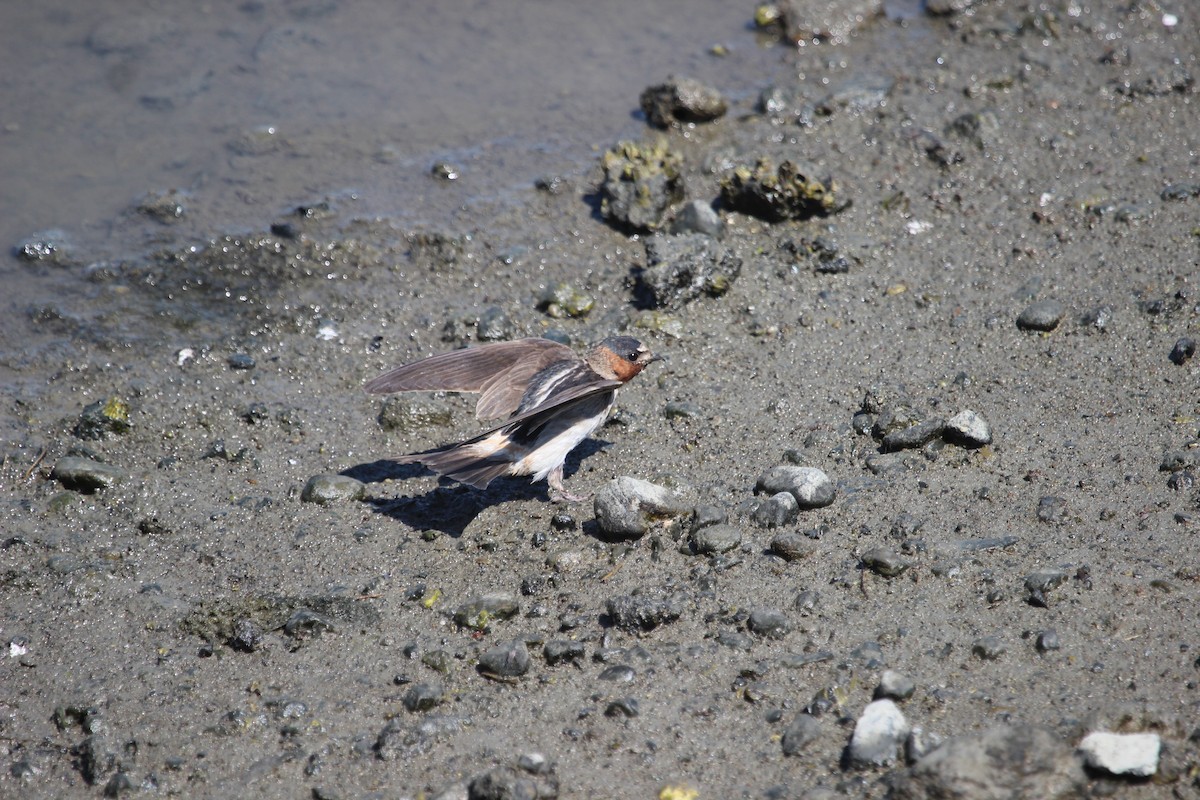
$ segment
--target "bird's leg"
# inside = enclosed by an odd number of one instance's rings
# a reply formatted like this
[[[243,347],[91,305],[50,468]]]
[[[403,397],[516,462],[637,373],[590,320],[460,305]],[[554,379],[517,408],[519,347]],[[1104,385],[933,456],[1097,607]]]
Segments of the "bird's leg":
[[[550,489],[549,495],[552,502],[579,502],[587,499],[587,496],[581,496],[568,492],[564,486],[563,481],[563,465],[560,464],[548,473],[547,478]]]

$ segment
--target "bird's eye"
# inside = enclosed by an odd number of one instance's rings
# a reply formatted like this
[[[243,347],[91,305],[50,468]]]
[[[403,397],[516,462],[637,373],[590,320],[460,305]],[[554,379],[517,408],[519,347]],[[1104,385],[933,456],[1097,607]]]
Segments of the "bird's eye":
[[[640,355],[640,351],[635,350],[629,353],[626,357],[628,361],[635,362],[637,361]]]

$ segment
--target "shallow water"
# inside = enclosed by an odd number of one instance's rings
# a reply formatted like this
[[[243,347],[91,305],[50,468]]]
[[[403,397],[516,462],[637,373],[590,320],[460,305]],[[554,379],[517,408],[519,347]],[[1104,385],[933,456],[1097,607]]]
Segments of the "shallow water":
[[[769,72],[785,56],[746,27],[751,8],[718,0],[576,4],[346,0],[219,0],[203,3],[48,0],[34,4],[7,3],[0,12],[0,175],[0,239],[4,269],[21,278],[10,283],[6,312],[23,309],[75,288],[80,269],[40,270],[17,264],[10,247],[36,231],[61,229],[80,264],[143,253],[158,243],[207,238],[220,232],[258,230],[295,205],[331,198],[349,215],[381,215],[405,224],[432,223],[468,213],[472,203],[527,189],[537,176],[585,169],[597,148],[642,132],[636,104],[642,88],[675,73],[738,88]],[[135,211],[147,194],[175,191],[184,216],[161,223]],[[452,183],[431,178],[430,167],[441,159],[456,165],[461,177]],[[730,54],[718,59],[709,50],[722,43]]]

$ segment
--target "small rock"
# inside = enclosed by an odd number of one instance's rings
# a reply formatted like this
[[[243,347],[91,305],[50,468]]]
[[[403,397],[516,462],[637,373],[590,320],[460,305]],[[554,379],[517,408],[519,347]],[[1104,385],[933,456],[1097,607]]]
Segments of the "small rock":
[[[773,467],[760,475],[756,484],[756,492],[763,492],[773,495],[783,491],[790,492],[795,498],[800,508],[807,509],[828,506],[835,500],[836,490],[831,480],[822,470],[811,467],[787,466]]]
[[[897,577],[907,571],[911,566],[911,562],[903,558],[889,547],[877,547],[869,550],[861,556],[864,566],[877,574],[887,578]]]
[[[1061,646],[1060,638],[1056,630],[1052,629],[1047,629],[1039,633],[1037,637],[1036,644],[1038,651],[1044,653],[1059,650]]]
[[[846,753],[847,762],[854,766],[886,765],[894,763],[899,757],[902,746],[910,731],[910,725],[892,699],[882,699],[869,704],[858,719]]]
[[[440,684],[434,683],[421,682],[409,688],[404,697],[403,704],[407,710],[414,713],[428,711],[444,701],[444,690]]]
[[[663,598],[652,598],[641,595],[624,595],[609,599],[606,603],[606,612],[612,624],[619,628],[632,631],[653,629],[661,625],[675,621],[681,616],[684,609],[684,599],[678,595],[673,595]]]
[[[1124,734],[1099,731],[1087,734],[1079,745],[1079,750],[1083,755],[1088,766],[1115,775],[1142,777],[1154,775],[1157,771],[1161,745],[1160,736],[1152,733],[1142,733]]]
[[[943,435],[949,440],[955,443],[970,447],[983,446],[992,443],[992,436],[989,425],[986,420],[975,412],[970,410],[964,410],[947,420]]]
[[[646,266],[635,272],[639,297],[649,308],[675,310],[702,297],[718,297],[728,292],[741,271],[742,259],[725,246],[708,236],[697,232],[672,236],[657,235],[645,238]]]
[[[769,222],[779,222],[791,219],[804,219],[836,213],[850,204],[840,197],[840,190],[831,177],[812,177],[813,170],[788,160],[776,166],[770,159],[760,158],[753,167],[742,165],[737,167],[726,177],[721,180],[721,195],[723,202],[733,209]]]
[[[787,561],[793,561],[807,557],[816,551],[816,545],[814,541],[805,535],[792,531],[777,533],[770,542],[770,550],[777,555]]]
[[[249,653],[261,649],[263,642],[263,631],[252,619],[242,618],[234,622],[229,643],[232,648],[239,651]]]
[[[1037,798],[1041,800],[1070,800],[1087,795],[1083,791],[1086,781],[1081,764],[1066,745],[1047,730],[1026,726],[1000,726],[978,735],[955,738],[932,750],[909,768],[892,773],[886,779],[890,787],[889,800],[926,800],[930,798],[960,798],[964,800],[982,800],[994,798]]]
[[[186,207],[184,203],[185,194],[176,188],[168,191],[149,193],[140,200],[136,208],[137,213],[150,218],[161,224],[168,225],[178,221],[186,216]]]
[[[666,128],[677,122],[708,122],[719,118],[727,112],[727,103],[718,91],[692,79],[684,78],[671,78],[666,83],[648,88],[641,93],[640,104],[649,124],[659,128]]]
[[[617,699],[610,702],[607,706],[604,712],[605,716],[611,717],[632,718],[639,716],[640,710],[640,705],[637,699],[632,697],[626,697]]]
[[[533,773],[527,770],[519,771],[509,766],[500,766],[472,779],[468,786],[467,800],[555,800],[559,795],[559,781],[556,775],[548,769]]]
[[[1016,320],[1017,327],[1023,330],[1046,331],[1052,331],[1057,327],[1065,312],[1064,306],[1056,300],[1044,300],[1032,303],[1023,310]]]
[[[710,203],[700,200],[692,200],[687,202],[676,212],[671,224],[670,232],[677,235],[693,233],[705,235],[715,239],[721,238],[724,233],[724,222]]]
[[[499,644],[490,648],[480,655],[478,665],[480,671],[504,678],[521,676],[527,673],[531,665],[531,658],[525,644],[522,640],[516,639],[509,642]]]
[[[884,670],[874,693],[874,699],[906,700],[912,696],[915,691],[915,684],[910,678],[894,670]]]
[[[653,144],[620,143],[601,157],[601,164],[605,177],[600,189],[602,216],[613,225],[626,230],[649,232],[659,227],[668,208],[683,199],[684,187],[681,172],[682,157],[669,147],[667,140],[661,138]]]
[[[734,549],[742,543],[742,531],[735,527],[727,524],[718,524],[697,529],[690,534],[689,541],[693,552],[702,555],[708,555],[727,552]]]
[[[811,715],[802,713],[798,715],[784,733],[781,740],[783,756],[796,756],[811,743],[819,738],[821,733],[821,726],[818,720]]]
[[[19,241],[13,250],[14,255],[21,260],[28,262],[37,262],[62,266],[70,265],[72,261],[72,249],[64,232],[60,230],[48,230],[36,233]]]
[[[555,283],[549,285],[538,295],[537,308],[552,318],[581,318],[587,316],[595,306],[595,299],[569,283]]]
[[[808,589],[799,592],[793,600],[792,607],[804,616],[809,616],[815,611],[820,599],[819,593],[816,590]]]
[[[505,593],[492,593],[471,598],[456,608],[453,616],[455,623],[461,627],[481,631],[489,630],[493,621],[510,619],[520,611],[519,601],[513,596]]]
[[[1030,574],[1025,577],[1024,584],[1027,595],[1027,601],[1032,605],[1040,607],[1048,607],[1047,593],[1065,582],[1068,576],[1065,572],[1054,570],[1048,570]]]
[[[674,419],[686,419],[699,417],[701,413],[700,407],[695,403],[688,401],[673,401],[667,403],[664,408],[664,417],[669,420]]]
[[[771,638],[782,638],[789,632],[791,627],[788,618],[782,611],[775,609],[756,609],[750,613],[748,621],[748,628],[756,634]]]
[[[53,477],[68,489],[88,493],[109,488],[128,478],[128,473],[120,468],[83,457],[68,456],[59,460],[54,467]]]
[[[596,521],[603,532],[616,538],[638,538],[645,534],[654,523],[663,520],[683,517],[691,513],[692,506],[684,501],[678,492],[637,478],[622,476],[611,481],[596,494],[593,505]]]
[[[1090,309],[1082,315],[1080,320],[1082,325],[1089,331],[1102,333],[1108,330],[1114,315],[1114,309],[1108,305],[1102,305]]]
[[[1064,498],[1055,496],[1043,496],[1039,500],[1036,516],[1042,522],[1054,524],[1061,524],[1067,521],[1069,516],[1069,508]]]
[[[543,656],[547,664],[553,666],[565,661],[577,663],[585,656],[585,645],[581,642],[566,640],[552,640],[545,643],[543,650]]]
[[[294,611],[284,623],[283,629],[286,634],[296,639],[301,639],[312,636],[335,632],[335,627],[328,617],[308,609],[301,608]]]
[[[997,636],[987,636],[977,639],[972,645],[971,653],[981,659],[988,661],[993,661],[998,659],[1007,652],[1007,645]]]
[[[1173,363],[1181,366],[1195,355],[1197,345],[1195,340],[1189,337],[1181,337],[1174,345],[1169,355],[1169,360]]]
[[[756,506],[751,516],[754,523],[760,527],[775,528],[790,524],[796,519],[799,513],[799,505],[794,495],[788,491],[780,491]]]
[[[946,421],[939,417],[934,417],[910,426],[887,433],[882,439],[882,447],[885,452],[894,452],[899,450],[920,448],[937,437],[941,436],[946,426]]]
[[[628,683],[633,681],[636,676],[636,671],[630,666],[623,664],[614,664],[602,670],[598,676],[598,680],[617,683]]]
[[[109,439],[129,431],[130,427],[129,417],[130,409],[128,404],[118,398],[113,397],[90,404],[83,409],[80,416],[73,429],[74,436],[84,440],[98,440]]]
[[[319,474],[311,477],[307,482],[301,494],[301,501],[326,505],[352,500],[362,499],[366,487],[362,482],[348,476],[335,474]]]

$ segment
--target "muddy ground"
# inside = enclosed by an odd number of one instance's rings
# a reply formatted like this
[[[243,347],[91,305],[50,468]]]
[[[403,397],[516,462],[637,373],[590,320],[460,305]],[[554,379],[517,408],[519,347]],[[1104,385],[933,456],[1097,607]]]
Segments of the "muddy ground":
[[[482,210],[469,226],[410,229],[319,201],[259,232],[177,243],[100,267],[35,259],[22,270],[73,270],[92,296],[42,305],[5,326],[0,743],[2,796],[503,797],[652,797],[676,785],[705,797],[919,797],[953,779],[907,763],[902,748],[880,765],[851,763],[846,744],[887,668],[916,684],[898,708],[917,733],[907,744],[914,756],[1000,728],[1040,750],[996,753],[992,784],[957,796],[1199,797],[1200,585],[1200,363],[1180,340],[1200,335],[1196,18],[1152,3],[994,2],[949,17],[867,21],[848,41],[797,48],[772,87],[716,86],[737,100],[721,120],[645,132],[678,156],[685,199],[717,203],[725,233],[703,246],[737,268],[730,281],[654,301],[644,284],[648,245],[683,263],[682,246],[604,219],[599,162]],[[637,335],[665,357],[621,392],[615,418],[568,460],[568,488],[594,493],[620,475],[671,486],[742,533],[729,551],[695,554],[690,515],[654,521],[645,535],[615,541],[596,525],[592,504],[550,505],[543,486],[506,478],[479,492],[386,460],[478,432],[467,397],[415,397],[387,407],[360,387],[387,367],[482,339],[553,334],[580,346],[617,330]],[[739,211],[720,183],[765,156],[837,184],[829,214],[771,221]],[[783,463],[822,469],[838,487],[835,502],[770,526],[753,490],[761,473]],[[1158,733],[1163,747],[1154,776],[1132,779],[1080,768],[1074,747],[1091,730]],[[869,429],[885,415],[929,422],[970,409],[989,423],[990,445],[936,433],[893,453]],[[301,500],[310,478],[332,473],[363,481],[362,496],[323,504]],[[574,289],[581,316],[553,316],[544,292],[563,283]],[[489,650],[520,642],[529,665],[497,676]],[[621,625],[612,600],[642,608],[645,626]],[[482,616],[463,607],[485,594],[507,599]],[[57,337],[55,347],[23,351],[25,332]],[[1049,319],[1017,321],[1041,301]]]

